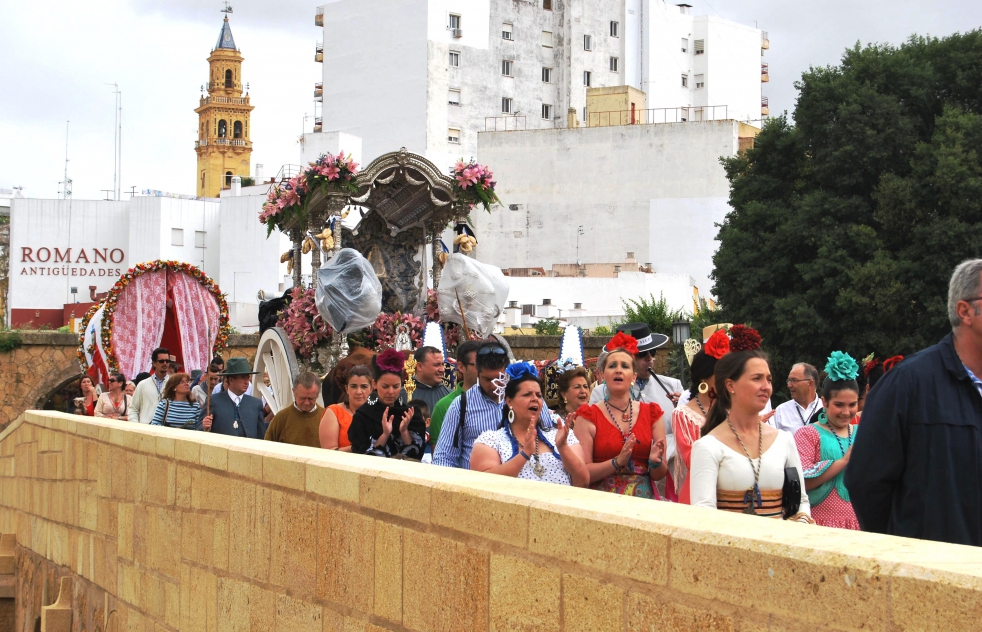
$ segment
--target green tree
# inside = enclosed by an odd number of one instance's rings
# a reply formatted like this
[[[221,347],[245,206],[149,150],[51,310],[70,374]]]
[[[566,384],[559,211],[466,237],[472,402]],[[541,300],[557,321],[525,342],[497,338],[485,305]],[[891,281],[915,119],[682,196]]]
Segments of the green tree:
[[[537,335],[558,335],[562,334],[562,329],[560,325],[560,321],[556,318],[546,318],[536,322],[534,325],[534,329]]]
[[[946,314],[947,280],[958,262],[982,254],[982,58],[982,30],[940,39],[914,36],[901,46],[875,45],[847,50],[840,66],[810,69],[796,85],[799,92],[793,126],[784,116],[769,121],[756,139],[755,148],[723,162],[732,186],[730,201],[732,209],[719,230],[720,247],[714,258],[714,290],[731,322],[751,322],[762,334],[776,376],[783,376],[792,362],[802,360],[821,365],[832,350],[841,349],[859,357],[873,351],[880,355],[907,354],[936,343],[949,329]]]
[[[642,322],[647,324],[652,332],[672,336],[672,323],[685,317],[684,310],[671,310],[663,294],[657,299],[652,295],[646,300],[643,296],[637,300],[631,299],[622,301],[625,312],[625,316],[623,323]]]

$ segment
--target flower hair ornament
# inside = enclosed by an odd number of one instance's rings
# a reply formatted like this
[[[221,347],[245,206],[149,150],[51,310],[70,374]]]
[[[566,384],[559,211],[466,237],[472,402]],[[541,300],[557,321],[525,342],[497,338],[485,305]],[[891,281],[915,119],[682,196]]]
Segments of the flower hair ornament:
[[[605,348],[610,351],[620,348],[624,349],[633,355],[638,354],[638,349],[637,342],[635,338],[623,332],[617,332],[607,344]]]
[[[493,393],[496,398],[499,405],[503,403],[505,398],[505,390],[510,379],[509,375],[503,372],[495,379],[492,382],[494,389]]]
[[[555,364],[555,370],[557,374],[561,374],[567,371],[573,370],[580,367],[571,358],[567,358],[561,361],[557,361]]]
[[[884,374],[885,373],[892,369],[904,359],[904,356],[898,355],[887,359],[883,363]]]
[[[762,339],[759,333],[754,329],[741,324],[735,324],[729,328],[729,339],[730,337],[729,350],[732,352],[760,350]]]
[[[538,378],[538,372],[535,366],[528,362],[515,362],[506,367],[505,372],[510,380],[515,380],[523,378],[527,375],[531,375],[534,378]]]
[[[718,360],[731,351],[731,341],[725,330],[719,328],[706,342],[704,348],[704,352],[708,355]]]
[[[880,360],[876,359],[874,353],[870,353],[869,355],[862,360],[861,365],[862,374],[864,378],[868,378],[870,372],[880,364]]]
[[[401,375],[403,371],[405,363],[405,357],[401,351],[390,348],[381,352],[375,359],[376,364],[380,370],[384,372],[393,373]]]
[[[844,381],[855,380],[859,373],[859,366],[855,359],[845,352],[837,351],[833,351],[829,357],[824,371],[828,374],[828,379],[832,381]]]

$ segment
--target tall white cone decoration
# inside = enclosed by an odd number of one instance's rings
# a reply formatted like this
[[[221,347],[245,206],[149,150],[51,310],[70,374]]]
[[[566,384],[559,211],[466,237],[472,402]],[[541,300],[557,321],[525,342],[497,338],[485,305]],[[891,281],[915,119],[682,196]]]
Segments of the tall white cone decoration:
[[[561,342],[558,360],[559,364],[563,364],[570,360],[573,365],[584,366],[585,361],[582,332],[578,326],[570,325],[565,328]]]
[[[439,323],[435,322],[428,322],[425,327],[422,340],[421,346],[426,347],[433,347],[438,349],[442,352],[445,362],[447,358],[447,352],[445,344],[443,329]]]

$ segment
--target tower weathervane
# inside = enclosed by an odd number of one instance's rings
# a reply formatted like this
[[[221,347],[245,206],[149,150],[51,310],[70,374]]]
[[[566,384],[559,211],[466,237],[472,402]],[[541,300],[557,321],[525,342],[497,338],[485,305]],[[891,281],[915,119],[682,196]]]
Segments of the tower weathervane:
[[[233,9],[231,5],[229,4],[228,0],[225,0],[224,5],[225,5],[223,9],[220,11],[223,13],[229,14],[233,13]]]

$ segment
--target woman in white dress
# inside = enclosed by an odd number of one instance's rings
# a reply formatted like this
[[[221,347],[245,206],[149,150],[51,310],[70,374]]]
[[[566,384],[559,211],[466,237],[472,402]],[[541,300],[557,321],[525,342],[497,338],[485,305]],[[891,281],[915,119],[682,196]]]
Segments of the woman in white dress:
[[[587,487],[590,479],[578,441],[561,418],[557,420],[558,428],[540,429],[537,424],[544,403],[536,369],[532,364],[522,362],[511,365],[505,370],[510,379],[505,387],[505,401],[502,424],[499,429],[482,433],[475,441],[470,462],[470,469],[520,478],[581,487]]]
[[[715,373],[715,381],[718,398],[709,411],[700,439],[692,446],[691,473],[691,505],[775,518],[783,518],[782,495],[787,467],[796,467],[800,491],[799,512],[785,519],[811,523],[810,510],[798,454],[792,435],[762,423],[759,416],[772,394],[771,375],[765,354],[758,350],[730,352],[717,362]]]

